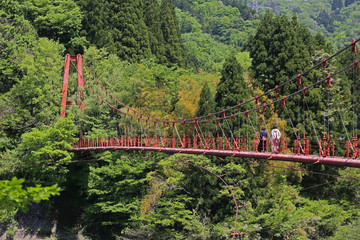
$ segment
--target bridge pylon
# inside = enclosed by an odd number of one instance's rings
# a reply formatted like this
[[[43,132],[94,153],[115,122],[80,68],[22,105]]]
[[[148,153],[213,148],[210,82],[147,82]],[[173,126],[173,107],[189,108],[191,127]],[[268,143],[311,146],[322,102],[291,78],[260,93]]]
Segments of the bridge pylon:
[[[64,70],[63,81],[62,96],[61,105],[60,118],[64,118],[66,115],[66,107],[71,106],[71,102],[67,101],[68,85],[69,72],[70,68],[70,63],[72,62],[76,62],[77,67],[76,67],[78,79],[78,90],[79,98],[77,102],[77,103],[80,107],[80,108],[82,112],[84,108],[83,99],[83,71],[82,62],[83,64],[82,56],[79,54],[75,56],[71,56],[70,54],[66,54],[65,57]]]

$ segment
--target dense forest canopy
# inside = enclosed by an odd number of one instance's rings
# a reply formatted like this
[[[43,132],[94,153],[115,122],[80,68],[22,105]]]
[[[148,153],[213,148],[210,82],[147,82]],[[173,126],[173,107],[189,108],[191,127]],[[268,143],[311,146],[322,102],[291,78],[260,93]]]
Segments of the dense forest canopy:
[[[76,103],[79,99],[75,71],[70,71],[68,99],[72,104],[67,110],[67,118],[59,119],[65,53],[82,54],[84,61],[104,87],[122,102],[140,111],[160,119],[187,119],[232,107],[281,84],[329,56],[359,36],[359,0],[310,0],[306,1],[264,0],[138,0],[124,1],[102,0],[2,0],[0,6],[0,237],[19,239],[28,234],[39,238],[78,239],[229,239],[234,230],[235,218],[241,239],[359,239],[360,227],[360,173],[359,169],[261,160],[211,157],[179,154],[132,152],[96,152],[77,154],[68,151],[79,137],[101,137],[116,136],[123,131],[130,131],[131,120],[115,114],[87,90],[83,88],[85,111],[81,112]],[[286,103],[286,111],[279,104],[250,115],[250,120],[259,123],[263,120],[272,125],[276,123],[290,142],[295,138],[293,131],[307,134],[316,142],[315,135],[330,132],[333,139],[343,138],[348,132],[358,133],[359,77],[352,69],[335,76],[330,89],[324,86],[307,90],[307,103],[300,95]],[[349,50],[338,55],[321,67],[302,77],[303,84],[307,85],[353,62],[359,56]],[[279,97],[289,95],[300,88],[294,81],[278,91]],[[272,102],[278,95],[260,98],[260,105]],[[233,195],[242,207],[235,216]],[[96,85],[89,74],[84,72],[84,78]],[[246,119],[239,119],[239,125],[246,126]],[[236,134],[246,132],[242,127]],[[345,149],[336,149],[341,155]],[[344,124],[339,121],[339,111]]]

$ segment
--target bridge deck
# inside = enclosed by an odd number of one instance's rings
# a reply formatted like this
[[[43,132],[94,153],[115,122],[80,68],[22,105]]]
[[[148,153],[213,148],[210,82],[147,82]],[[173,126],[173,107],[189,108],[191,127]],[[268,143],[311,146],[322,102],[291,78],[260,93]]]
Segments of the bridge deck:
[[[98,147],[75,147],[69,151],[75,152],[94,151],[115,151],[119,150],[134,151],[151,151],[169,153],[181,153],[203,155],[229,156],[236,157],[240,157],[260,159],[267,159],[283,161],[287,161],[307,163],[313,163],[335,165],[345,166],[352,167],[360,167],[360,159],[355,159],[340,157],[333,157],[329,156],[325,157],[312,155],[283,154],[281,153],[277,154],[266,152],[239,151],[225,150],[200,149],[186,148],[173,148],[151,147],[125,146],[100,146]]]

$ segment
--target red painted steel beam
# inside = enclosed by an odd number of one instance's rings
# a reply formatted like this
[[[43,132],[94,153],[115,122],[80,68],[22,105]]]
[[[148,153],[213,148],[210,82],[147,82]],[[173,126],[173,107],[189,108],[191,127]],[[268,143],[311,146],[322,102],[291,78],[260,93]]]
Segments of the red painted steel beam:
[[[68,84],[69,71],[70,65],[70,61],[76,61],[78,57],[74,56],[70,56],[70,54],[66,54],[65,56],[64,69],[63,83],[62,94],[61,109],[60,114],[60,118],[64,118],[66,115],[66,107],[71,105],[71,104],[67,102]]]
[[[68,151],[76,152],[91,151],[113,151],[120,150],[143,151],[152,151],[168,153],[184,153],[189,154],[208,155],[225,156],[240,157],[262,159],[266,159],[284,161],[298,162],[307,163],[315,163],[322,164],[343,166],[354,167],[360,167],[360,159],[351,159],[340,157],[322,157],[311,155],[305,156],[307,155],[283,154],[274,154],[270,153],[242,151],[218,150],[194,149],[172,148],[150,147],[125,147],[114,146],[110,147],[92,147],[74,148]]]
[[[82,65],[83,61],[82,62],[82,57],[79,53],[76,57],[77,65],[78,84],[79,103],[78,103],[82,112],[83,112],[84,105],[83,102],[83,90],[84,92],[83,85],[83,69]]]
[[[69,71],[70,61],[70,55],[68,54],[65,55],[64,71],[63,80],[62,97],[61,105],[60,118],[64,118],[66,113],[67,100],[68,82]]]

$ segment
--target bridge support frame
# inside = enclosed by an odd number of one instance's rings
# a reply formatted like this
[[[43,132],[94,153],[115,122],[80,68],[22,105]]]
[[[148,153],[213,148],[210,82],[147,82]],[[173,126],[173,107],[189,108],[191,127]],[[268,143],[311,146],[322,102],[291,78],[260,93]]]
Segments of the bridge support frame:
[[[66,107],[71,106],[71,102],[67,101],[68,87],[68,80],[69,76],[70,64],[71,62],[75,62],[77,63],[77,67],[78,89],[79,98],[76,104],[80,106],[81,111],[84,111],[83,96],[83,77],[82,56],[79,54],[75,56],[71,56],[70,54],[66,54],[65,57],[64,70],[63,81],[62,96],[61,105],[60,118],[64,118],[66,115]]]

